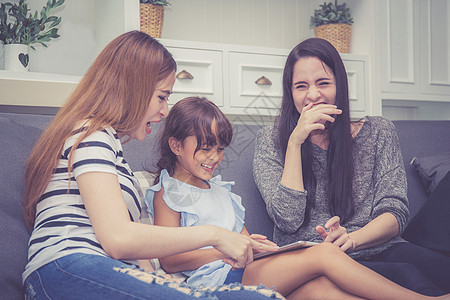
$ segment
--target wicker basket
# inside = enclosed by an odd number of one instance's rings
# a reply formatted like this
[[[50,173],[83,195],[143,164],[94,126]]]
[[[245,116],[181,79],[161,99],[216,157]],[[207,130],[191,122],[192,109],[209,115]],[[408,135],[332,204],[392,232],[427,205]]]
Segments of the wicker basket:
[[[164,7],[161,5],[157,5],[145,3],[140,3],[140,30],[146,33],[155,38],[161,38],[161,31],[163,23],[164,11]]]
[[[349,53],[352,27],[348,24],[326,24],[314,28],[316,37],[324,39],[328,41],[336,48],[338,52],[343,53]]]

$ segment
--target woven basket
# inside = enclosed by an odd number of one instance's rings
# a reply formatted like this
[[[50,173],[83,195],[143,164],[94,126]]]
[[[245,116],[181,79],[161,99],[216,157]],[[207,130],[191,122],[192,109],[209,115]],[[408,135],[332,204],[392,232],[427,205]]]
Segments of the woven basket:
[[[140,30],[146,33],[155,38],[161,38],[161,31],[163,23],[164,11],[164,7],[161,5],[157,5],[145,3],[140,3]]]
[[[326,24],[314,28],[316,37],[324,39],[328,41],[336,48],[338,52],[343,53],[349,53],[352,27],[348,24]]]

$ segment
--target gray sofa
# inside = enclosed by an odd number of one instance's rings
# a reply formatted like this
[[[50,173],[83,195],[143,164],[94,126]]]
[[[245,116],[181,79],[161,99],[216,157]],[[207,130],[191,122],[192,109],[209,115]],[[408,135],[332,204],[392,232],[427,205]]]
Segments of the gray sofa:
[[[52,116],[0,113],[0,136],[1,144],[0,189],[2,193],[0,199],[0,235],[1,239],[0,252],[1,265],[0,274],[0,299],[23,299],[23,291],[21,283],[21,275],[27,260],[27,246],[29,231],[24,224],[21,208],[21,202],[23,191],[23,176],[24,164],[32,146],[40,135],[41,131],[51,120]],[[266,213],[264,203],[253,180],[252,165],[255,135],[261,125],[253,125],[233,124],[235,133],[232,144],[227,148],[224,161],[219,170],[224,180],[232,180],[236,182],[233,191],[243,197],[243,205],[247,208],[246,219],[246,226],[251,233],[261,233],[271,237],[274,225]],[[427,155],[450,151],[450,121],[395,121],[395,125],[399,136],[408,179],[408,193],[412,217],[416,214],[428,198],[423,185],[415,169],[409,163],[414,156]],[[143,170],[143,167],[151,168],[155,158],[155,144],[150,137],[143,142],[132,141],[124,145],[125,156],[134,171]]]

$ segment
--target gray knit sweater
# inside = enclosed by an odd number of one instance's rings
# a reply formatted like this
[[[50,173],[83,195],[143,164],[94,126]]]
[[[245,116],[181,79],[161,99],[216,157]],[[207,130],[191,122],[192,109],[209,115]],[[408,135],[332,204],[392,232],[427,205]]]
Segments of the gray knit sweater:
[[[392,213],[397,219],[400,231],[402,233],[409,215],[405,172],[400,150],[398,137],[393,123],[382,117],[367,117],[353,144],[354,170],[353,184],[355,207],[355,214],[349,221],[342,225],[347,228],[347,232],[352,232],[359,229],[378,216],[386,212]],[[258,132],[256,143],[254,163],[254,178],[265,202],[268,214],[275,223],[274,234],[274,241],[280,245],[302,240],[321,242],[321,237],[314,231],[317,225],[324,225],[331,217],[326,200],[326,189],[329,181],[326,175],[327,163],[327,151],[313,144],[313,170],[317,181],[315,198],[310,211],[310,221],[307,226],[303,226],[306,202],[306,193],[285,187],[280,183],[283,171],[284,161],[278,140],[278,134],[273,127],[265,127]],[[397,236],[386,243],[372,248],[352,252],[351,257],[358,258],[372,256],[404,240]]]

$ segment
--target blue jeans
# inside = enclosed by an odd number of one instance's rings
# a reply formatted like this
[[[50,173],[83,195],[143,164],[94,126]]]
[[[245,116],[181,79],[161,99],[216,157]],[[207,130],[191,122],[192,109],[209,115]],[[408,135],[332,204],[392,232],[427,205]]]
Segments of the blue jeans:
[[[450,257],[444,255],[420,246],[407,242],[403,243],[399,243],[381,253],[366,259],[358,259],[358,262],[368,267],[400,285],[425,295],[434,296],[442,295],[445,293],[450,293]]]
[[[245,268],[244,266],[244,268],[236,269],[235,270],[231,269],[228,274],[225,280],[224,284],[241,283],[242,281],[243,275]]]
[[[56,260],[47,264],[30,274],[25,283],[27,299],[162,299],[206,299],[269,299],[269,297],[257,291],[247,290],[242,286],[236,290],[226,289],[219,291],[212,289],[190,289],[186,284],[169,281],[154,273],[147,273],[117,260],[103,256],[83,254],[72,254]]]

